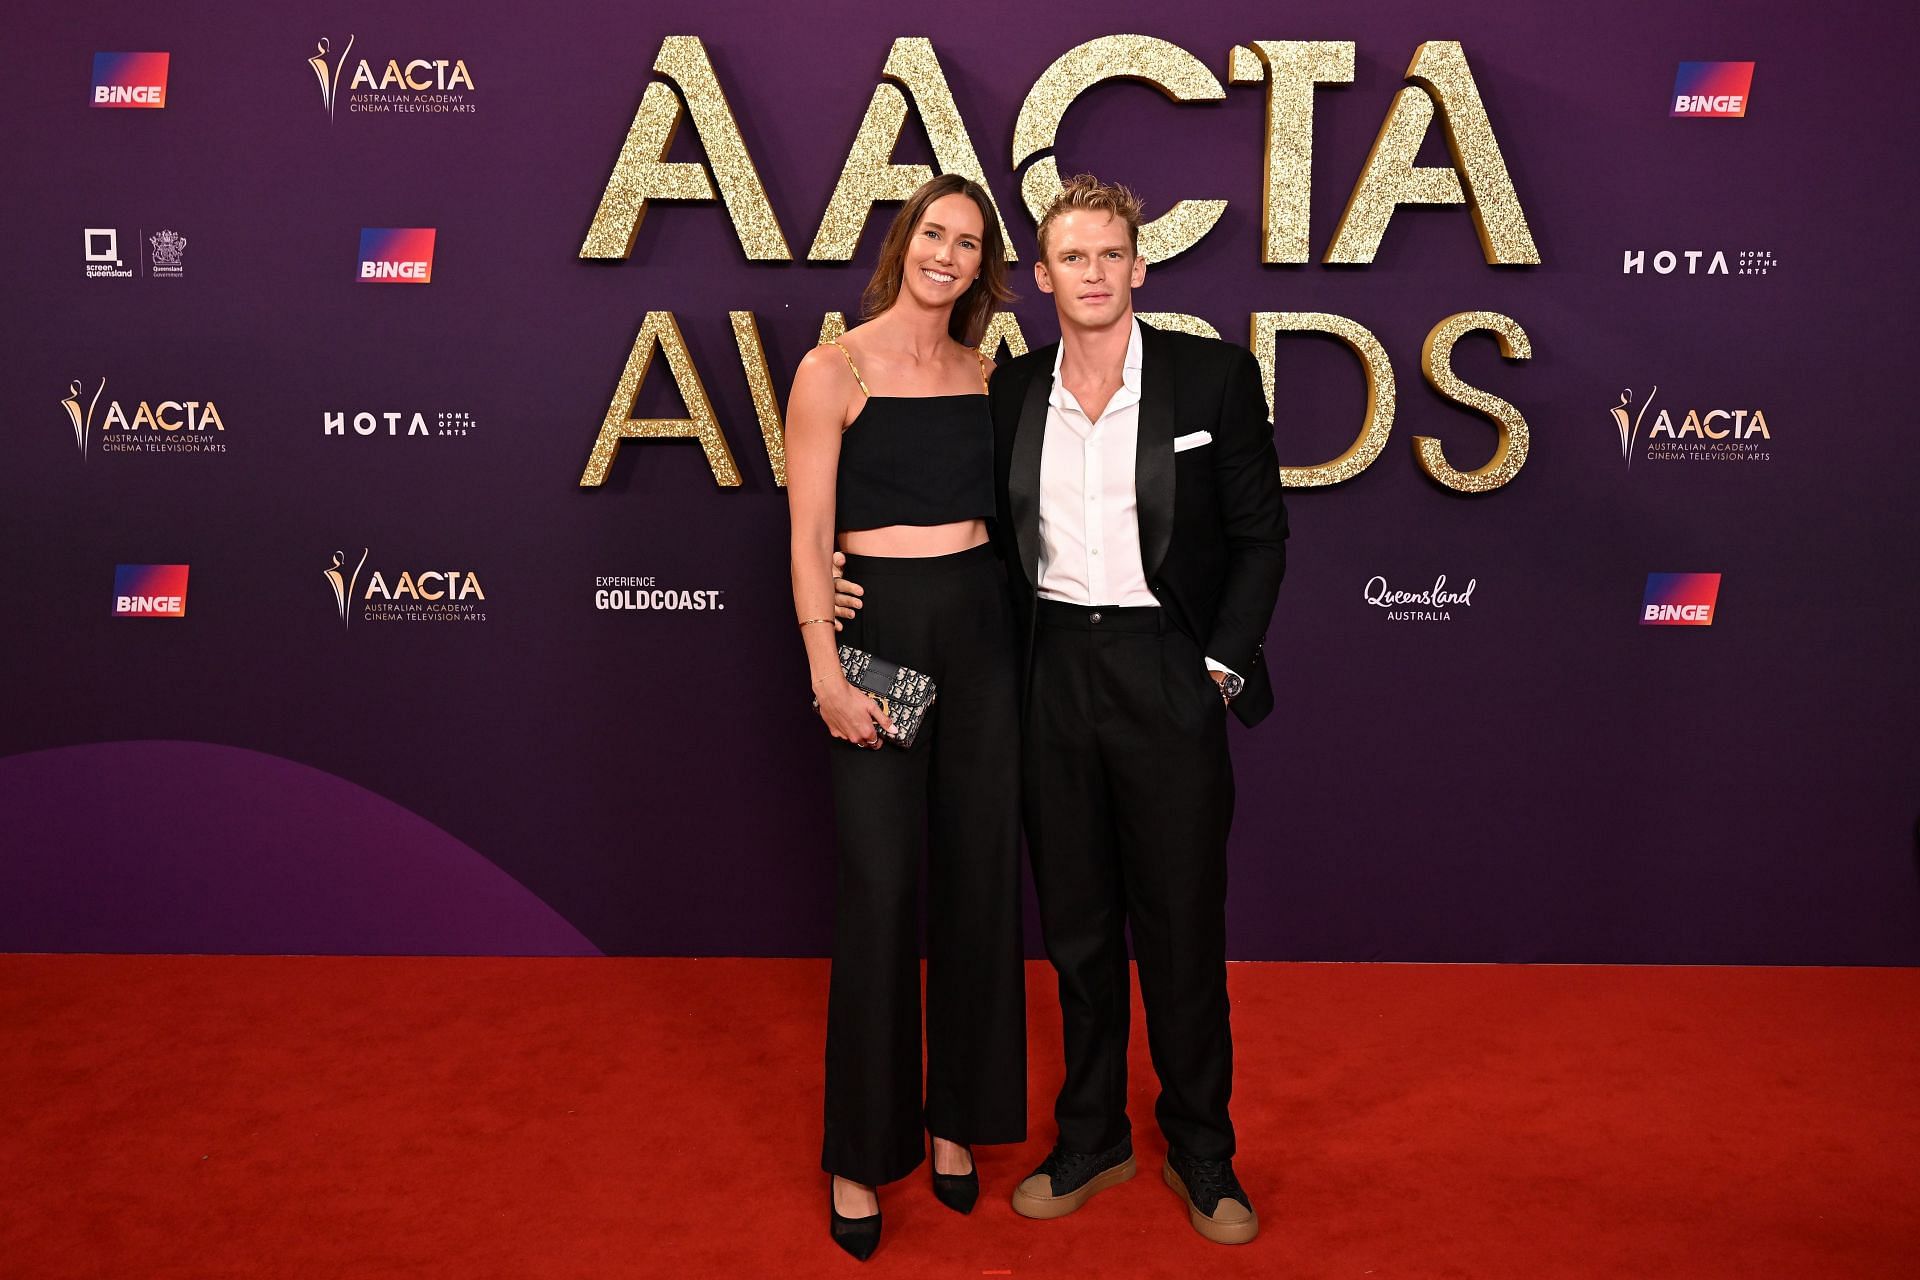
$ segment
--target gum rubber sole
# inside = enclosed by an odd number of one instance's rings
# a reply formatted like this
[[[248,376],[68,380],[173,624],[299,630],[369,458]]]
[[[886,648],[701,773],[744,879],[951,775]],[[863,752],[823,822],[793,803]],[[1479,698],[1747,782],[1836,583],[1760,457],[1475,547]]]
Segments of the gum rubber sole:
[[[1258,1217],[1249,1209],[1250,1218],[1244,1223],[1219,1223],[1203,1214],[1193,1203],[1183,1182],[1170,1164],[1163,1165],[1163,1179],[1188,1208],[1190,1223],[1201,1236],[1215,1243],[1231,1245],[1249,1243],[1258,1235]]]
[[[1137,1162],[1130,1154],[1124,1162],[1102,1172],[1074,1191],[1061,1196],[1051,1197],[1034,1197],[1017,1186],[1012,1195],[1012,1206],[1015,1212],[1032,1219],[1053,1219],[1067,1216],[1080,1208],[1098,1192],[1129,1180],[1137,1174]]]

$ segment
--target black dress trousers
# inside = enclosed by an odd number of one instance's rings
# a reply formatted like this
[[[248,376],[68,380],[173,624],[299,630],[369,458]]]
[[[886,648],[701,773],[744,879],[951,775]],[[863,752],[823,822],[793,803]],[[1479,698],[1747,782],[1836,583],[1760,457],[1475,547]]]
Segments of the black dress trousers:
[[[1037,606],[1023,748],[1026,824],[1049,958],[1057,972],[1067,1075],[1055,1107],[1062,1147],[1070,1151],[1101,1152],[1127,1135],[1127,1048],[1130,1022],[1129,969],[1124,931],[1130,923],[1154,1067],[1162,1085],[1155,1114],[1167,1141],[1195,1157],[1222,1160],[1235,1152],[1228,1107],[1233,1070],[1225,964],[1226,841],[1235,799],[1222,699],[1195,640],[1168,625],[1160,608],[1082,607],[1041,600]]]
[[[927,1133],[966,1144],[1018,1143],[1026,1137],[1024,956],[1020,925],[1018,668],[1004,569],[989,543],[951,556],[903,558],[849,557],[844,574],[864,587],[864,607],[841,635],[841,642],[933,676],[937,695],[912,748],[865,749],[835,740],[831,748],[838,851],[834,941],[827,1028],[824,1169],[857,1182],[878,1185],[906,1176],[924,1159]],[[927,862],[926,1068],[923,1108],[918,901],[922,858]]]

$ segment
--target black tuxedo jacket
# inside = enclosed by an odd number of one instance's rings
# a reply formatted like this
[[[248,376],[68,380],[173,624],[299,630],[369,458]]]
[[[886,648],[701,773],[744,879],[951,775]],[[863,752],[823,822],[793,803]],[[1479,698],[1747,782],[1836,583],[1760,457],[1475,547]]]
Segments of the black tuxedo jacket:
[[[1267,716],[1275,702],[1263,644],[1284,572],[1287,522],[1267,406],[1257,363],[1246,349],[1224,342],[1144,326],[1135,485],[1142,561],[1147,581],[1170,621],[1196,641],[1203,653],[1240,674],[1247,683],[1230,708],[1249,728]],[[1039,522],[1040,470],[1057,343],[1009,361],[995,370],[988,389],[994,426],[997,511],[994,535],[1006,560],[1029,668],[1041,546]],[[1212,442],[1174,453],[1174,438],[1204,430]]]

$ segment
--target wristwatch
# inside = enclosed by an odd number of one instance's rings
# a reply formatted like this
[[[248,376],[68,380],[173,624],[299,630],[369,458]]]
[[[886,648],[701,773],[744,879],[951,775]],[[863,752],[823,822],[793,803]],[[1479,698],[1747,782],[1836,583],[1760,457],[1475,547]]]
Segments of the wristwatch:
[[[1220,678],[1218,682],[1223,701],[1230,702],[1234,697],[1238,696],[1244,687],[1245,682],[1243,678],[1237,674],[1230,671],[1219,672]]]

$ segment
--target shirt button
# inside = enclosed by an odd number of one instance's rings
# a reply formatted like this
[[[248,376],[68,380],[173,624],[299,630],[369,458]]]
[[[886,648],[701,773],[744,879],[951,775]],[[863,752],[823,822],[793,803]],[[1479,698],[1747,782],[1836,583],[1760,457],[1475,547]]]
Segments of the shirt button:
[[[1097,611],[1090,614],[1088,619],[1091,624],[1096,625],[1100,623],[1102,619],[1102,615]]]

